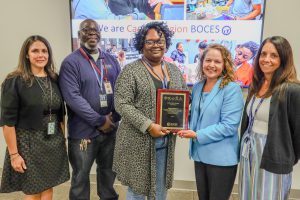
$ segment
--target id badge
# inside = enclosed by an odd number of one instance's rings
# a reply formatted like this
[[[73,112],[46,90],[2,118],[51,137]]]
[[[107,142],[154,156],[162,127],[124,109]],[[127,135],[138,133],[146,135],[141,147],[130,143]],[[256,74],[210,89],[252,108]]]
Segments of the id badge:
[[[99,95],[100,99],[100,107],[103,108],[108,106],[107,99],[107,95],[105,94],[101,94]]]
[[[104,84],[105,90],[107,95],[108,94],[113,94],[113,92],[111,84],[109,81],[105,81]]]
[[[48,122],[48,126],[47,133],[48,135],[52,135],[55,134],[55,122]]]

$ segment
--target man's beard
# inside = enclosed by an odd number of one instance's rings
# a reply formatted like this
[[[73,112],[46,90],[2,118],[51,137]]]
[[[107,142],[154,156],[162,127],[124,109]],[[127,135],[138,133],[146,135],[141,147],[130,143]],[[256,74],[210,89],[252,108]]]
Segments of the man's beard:
[[[97,49],[97,45],[93,47],[89,46],[87,42],[85,42],[84,45],[85,48],[89,50],[93,50]]]

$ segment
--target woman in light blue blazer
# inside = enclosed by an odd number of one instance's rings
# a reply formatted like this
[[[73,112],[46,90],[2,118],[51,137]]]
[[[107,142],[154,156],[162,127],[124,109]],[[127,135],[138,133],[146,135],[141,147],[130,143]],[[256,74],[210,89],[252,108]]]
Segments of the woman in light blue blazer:
[[[232,60],[230,52],[223,46],[218,44],[211,44],[204,52],[201,58],[198,73],[200,82],[194,85],[192,92],[192,99],[190,121],[190,130],[183,130],[178,132],[179,137],[191,138],[189,155],[195,161],[195,171],[197,188],[199,199],[204,200],[225,200],[229,199],[235,179],[237,168],[239,151],[238,128],[244,103],[240,86],[234,82],[234,76]]]

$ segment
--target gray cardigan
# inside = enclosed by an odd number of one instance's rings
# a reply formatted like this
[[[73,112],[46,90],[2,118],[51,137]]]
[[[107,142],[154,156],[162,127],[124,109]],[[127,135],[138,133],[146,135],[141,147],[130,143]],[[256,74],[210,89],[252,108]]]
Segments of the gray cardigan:
[[[153,81],[148,71],[141,61],[141,59],[127,65],[120,74],[116,82],[115,95],[115,104],[116,110],[120,113],[122,120],[118,129],[117,134],[114,156],[113,170],[117,173],[117,178],[124,185],[130,186],[134,192],[148,196],[155,196],[156,181],[156,173],[155,140],[146,130],[151,123],[155,122],[156,110],[156,89]],[[174,163],[174,154],[176,137],[169,133],[168,138],[168,153],[167,160],[166,183],[167,189],[171,188],[173,179]],[[169,89],[187,89],[187,87],[181,73],[177,67],[169,63],[165,63],[170,77]]]
[[[298,161],[300,157],[300,85],[295,83],[289,83],[282,99],[279,99],[278,92],[274,93],[271,98],[269,116],[268,131],[266,143],[264,148],[262,157],[260,167],[270,172],[280,174],[286,174],[292,171],[293,167]],[[241,139],[247,128],[249,120],[246,111],[247,106],[251,98],[248,97],[244,108],[244,112],[242,121],[241,126]]]

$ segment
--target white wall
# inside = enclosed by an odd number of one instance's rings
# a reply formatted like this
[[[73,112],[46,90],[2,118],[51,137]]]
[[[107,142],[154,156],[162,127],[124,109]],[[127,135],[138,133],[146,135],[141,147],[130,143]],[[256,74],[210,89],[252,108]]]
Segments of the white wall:
[[[39,34],[47,38],[52,46],[56,62],[58,67],[65,56],[71,52],[70,26],[69,17],[69,5],[68,0],[28,0],[24,1],[16,0],[0,0],[0,82],[2,82],[7,73],[13,70],[17,63],[19,51],[24,40],[30,35],[35,34]],[[299,22],[300,16],[298,9],[300,6],[300,0],[294,0],[282,1],[280,0],[267,1],[265,23],[264,38],[273,35],[281,35],[287,38],[290,42],[294,51],[295,61],[298,72],[298,76],[300,79],[300,42],[299,38],[300,32]],[[188,159],[188,141],[178,138],[176,153],[175,180],[194,180],[193,162]],[[292,188],[296,189],[300,189],[300,179],[295,177],[300,177],[300,165],[298,164],[294,169],[293,178],[294,176]],[[5,145],[1,129],[0,134],[0,166],[2,166],[4,157]]]

